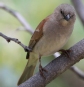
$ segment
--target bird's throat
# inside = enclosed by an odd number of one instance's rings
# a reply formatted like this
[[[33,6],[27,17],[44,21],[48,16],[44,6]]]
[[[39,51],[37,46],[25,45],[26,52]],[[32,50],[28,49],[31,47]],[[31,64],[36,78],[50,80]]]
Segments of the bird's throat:
[[[66,26],[68,25],[68,21],[67,21],[63,19],[62,21],[61,19],[61,25],[65,27]]]

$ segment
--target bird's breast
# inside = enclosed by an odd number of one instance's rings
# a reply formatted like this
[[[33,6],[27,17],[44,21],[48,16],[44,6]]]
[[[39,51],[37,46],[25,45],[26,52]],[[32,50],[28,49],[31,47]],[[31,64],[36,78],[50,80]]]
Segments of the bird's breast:
[[[40,55],[45,56],[50,55],[60,50],[66,43],[71,34],[73,29],[71,28],[66,29],[66,28],[61,27],[51,22],[50,25],[48,22],[49,25],[44,27],[44,32],[42,37],[41,38],[36,44],[33,51]]]
[[[44,35],[39,41],[36,45],[34,49],[35,52],[41,54],[39,55],[45,56],[50,55],[54,53],[63,47],[64,45],[67,41],[67,37],[66,37],[62,35],[56,34],[58,35],[54,35],[54,32],[51,36],[50,34],[48,35]]]

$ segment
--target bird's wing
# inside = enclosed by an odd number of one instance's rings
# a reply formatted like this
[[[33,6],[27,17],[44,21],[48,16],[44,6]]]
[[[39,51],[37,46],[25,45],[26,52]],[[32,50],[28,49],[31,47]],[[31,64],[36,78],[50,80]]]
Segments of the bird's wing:
[[[32,50],[36,44],[40,39],[43,35],[43,27],[46,22],[46,20],[47,20],[49,16],[45,19],[44,20],[43,19],[37,27],[34,33],[31,38],[30,43],[29,41],[29,46],[28,47]]]

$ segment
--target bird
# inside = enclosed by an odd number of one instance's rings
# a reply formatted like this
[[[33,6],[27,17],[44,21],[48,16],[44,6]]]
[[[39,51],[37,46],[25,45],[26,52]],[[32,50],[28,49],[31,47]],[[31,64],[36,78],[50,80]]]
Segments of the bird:
[[[18,85],[19,85],[24,82],[32,76],[34,72],[34,70],[38,60],[39,60],[39,67],[40,75],[44,76],[43,75],[43,71],[47,71],[42,67],[41,62],[41,58],[44,56],[48,56],[54,54],[56,52],[57,52],[62,49],[62,48],[67,42],[72,33],[72,31],[73,31],[76,18],[76,13],[74,7],[72,5],[64,3],[64,4],[59,5],[53,12],[53,13],[48,16],[41,21],[34,32],[31,38],[28,46],[29,50],[27,54],[26,59],[28,59],[27,65],[26,66],[17,84]]]

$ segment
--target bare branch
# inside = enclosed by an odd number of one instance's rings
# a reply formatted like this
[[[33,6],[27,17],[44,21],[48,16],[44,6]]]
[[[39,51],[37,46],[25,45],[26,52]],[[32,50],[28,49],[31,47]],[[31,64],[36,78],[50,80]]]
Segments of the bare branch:
[[[75,66],[73,66],[69,69],[71,70],[78,76],[82,79],[84,80],[84,72],[80,70],[80,69]]]
[[[17,19],[18,19],[20,23],[24,26],[25,30],[29,32],[31,35],[34,31],[31,27],[29,23],[24,19],[22,15],[14,10],[9,8],[10,7],[5,6],[5,4],[1,3],[0,4],[0,8],[8,12],[12,15]]]
[[[44,74],[46,78],[47,79],[43,79],[40,75],[40,73],[38,73],[31,77],[30,79],[23,83],[19,86],[17,87],[45,87],[47,84],[58,76],[69,68],[73,65],[79,61],[84,58],[84,39],[82,40],[69,49],[70,50],[71,50],[69,53],[71,59],[68,58],[63,54],[59,57],[50,62],[46,67],[43,67],[47,70],[47,74],[45,71]]]
[[[12,41],[18,44],[23,48],[24,48],[24,49],[27,53],[29,50],[29,48],[20,42],[18,39],[9,37],[5,35],[0,32],[0,36],[2,37],[8,42]]]
[[[84,6],[82,1],[80,0],[71,0],[74,6],[79,17],[84,27]]]

